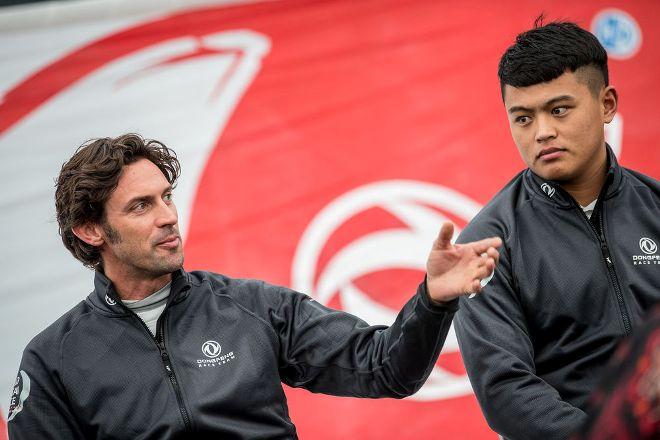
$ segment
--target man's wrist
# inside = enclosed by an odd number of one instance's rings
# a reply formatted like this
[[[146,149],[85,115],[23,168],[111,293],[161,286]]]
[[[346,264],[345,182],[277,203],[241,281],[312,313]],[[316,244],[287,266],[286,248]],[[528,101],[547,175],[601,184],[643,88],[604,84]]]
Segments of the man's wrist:
[[[439,301],[432,298],[428,289],[427,275],[425,275],[424,280],[421,287],[422,291],[421,293],[425,303],[431,309],[439,310],[444,311],[457,311],[459,302],[458,297],[445,301]]]

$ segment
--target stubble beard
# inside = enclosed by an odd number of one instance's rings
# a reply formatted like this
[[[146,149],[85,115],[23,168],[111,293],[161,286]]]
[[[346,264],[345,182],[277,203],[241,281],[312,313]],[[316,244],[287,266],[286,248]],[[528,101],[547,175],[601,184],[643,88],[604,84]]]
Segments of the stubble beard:
[[[164,257],[160,257],[156,254],[159,250],[156,244],[148,243],[152,252],[146,254],[140,251],[140,247],[131,247],[121,246],[124,241],[120,233],[109,224],[104,221],[102,225],[108,243],[116,246],[115,252],[117,257],[127,265],[134,273],[151,278],[157,278],[161,276],[169,274],[183,267],[184,255],[180,246],[172,250],[164,250],[168,253]]]

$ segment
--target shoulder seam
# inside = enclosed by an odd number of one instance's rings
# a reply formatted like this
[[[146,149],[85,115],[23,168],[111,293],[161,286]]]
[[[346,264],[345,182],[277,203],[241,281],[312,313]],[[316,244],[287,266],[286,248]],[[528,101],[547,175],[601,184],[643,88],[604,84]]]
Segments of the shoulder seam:
[[[208,282],[212,293],[217,296],[227,297],[230,301],[242,311],[260,322],[268,328],[279,342],[277,334],[270,324],[267,321],[260,317],[243,305],[229,294],[216,292],[212,284],[209,279],[204,279],[203,282]]]

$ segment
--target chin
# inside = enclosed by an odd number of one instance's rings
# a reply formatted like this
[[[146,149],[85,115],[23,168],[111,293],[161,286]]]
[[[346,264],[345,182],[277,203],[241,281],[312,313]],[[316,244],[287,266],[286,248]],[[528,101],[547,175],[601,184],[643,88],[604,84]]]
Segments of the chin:
[[[155,261],[152,268],[153,272],[158,273],[162,275],[169,274],[182,268],[183,266],[183,256],[182,254],[174,258],[162,259]]]
[[[570,180],[571,173],[567,170],[561,167],[550,165],[542,167],[536,167],[532,168],[533,172],[542,178],[546,180],[555,181],[562,182],[560,181]]]

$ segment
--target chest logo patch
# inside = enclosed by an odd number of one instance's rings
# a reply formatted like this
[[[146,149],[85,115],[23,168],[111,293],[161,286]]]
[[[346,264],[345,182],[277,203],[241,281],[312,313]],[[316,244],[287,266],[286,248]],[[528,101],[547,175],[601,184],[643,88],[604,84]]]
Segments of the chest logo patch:
[[[202,346],[202,351],[204,355],[210,358],[215,358],[220,355],[221,351],[221,347],[219,343],[213,340],[210,340],[205,342]]]
[[[642,237],[639,242],[640,249],[646,254],[649,255],[655,254],[657,251],[657,244],[651,239],[646,237]]]
[[[219,342],[212,340],[208,340],[202,344],[201,348],[202,354],[207,358],[201,359],[197,359],[197,364],[199,368],[223,366],[236,358],[235,354],[232,350],[222,355],[222,348]]]
[[[657,254],[658,248],[656,242],[650,238],[646,237],[641,237],[639,241],[639,248],[643,254],[637,255],[632,256],[633,265],[660,265],[660,255]]]

